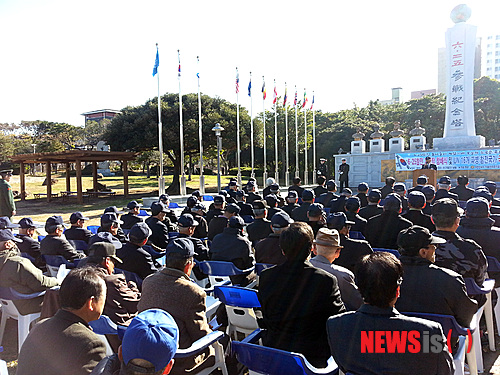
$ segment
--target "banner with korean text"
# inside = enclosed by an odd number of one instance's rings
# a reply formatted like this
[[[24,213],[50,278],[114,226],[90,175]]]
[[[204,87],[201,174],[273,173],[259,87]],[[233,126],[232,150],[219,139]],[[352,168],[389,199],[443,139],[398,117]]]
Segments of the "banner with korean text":
[[[437,151],[410,153],[399,153],[395,154],[396,171],[404,171],[420,169],[424,163],[427,156],[431,157],[431,163],[436,164],[439,170],[477,170],[500,169],[500,149],[484,149],[479,150],[449,151]]]

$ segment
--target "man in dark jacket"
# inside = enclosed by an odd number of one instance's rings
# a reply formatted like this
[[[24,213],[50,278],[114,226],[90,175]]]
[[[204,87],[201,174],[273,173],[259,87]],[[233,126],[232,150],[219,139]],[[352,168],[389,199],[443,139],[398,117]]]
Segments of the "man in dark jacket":
[[[277,206],[279,202],[278,197],[274,194],[270,194],[265,197],[265,200],[268,206],[267,219],[270,220],[277,212],[281,212],[283,210]]]
[[[494,226],[494,220],[490,219],[489,202],[484,198],[478,196],[467,201],[466,212],[466,216],[461,218],[459,227],[457,228],[456,233],[465,239],[469,239],[474,241],[481,246],[482,250],[486,256],[491,256],[500,261],[500,228]],[[488,272],[488,277],[496,279],[496,285],[500,285],[500,273],[496,273]]]
[[[325,186],[326,179],[325,177],[320,175],[320,176],[317,177],[317,185],[313,190],[315,194],[316,197],[320,197],[323,194],[328,192],[328,191]]]
[[[428,180],[427,176],[423,175],[418,177],[416,182],[417,184],[417,185],[408,190],[408,194],[413,191],[419,191],[421,192],[423,187],[427,184]]]
[[[474,191],[473,189],[467,187],[469,180],[467,176],[458,176],[457,179],[457,186],[451,189],[450,188],[450,193],[456,194],[458,197],[459,201],[467,201],[471,198],[472,198]]]
[[[36,235],[36,229],[42,226],[34,222],[30,217],[20,219],[19,224],[19,233],[16,237],[22,241],[16,244],[21,253],[25,253],[34,258],[34,264],[38,267],[44,267],[45,262],[43,260],[41,256],[40,249],[40,244],[37,240]]]
[[[334,180],[328,180],[326,184],[327,192],[322,194],[315,200],[319,203],[323,204],[324,207],[328,207],[331,201],[334,200],[338,199],[340,197],[335,193],[337,190],[337,186]]]
[[[209,252],[211,260],[231,262],[238,268],[242,270],[250,268],[255,264],[252,245],[247,236],[242,232],[245,225],[243,219],[239,216],[234,216],[229,219],[228,227],[224,229],[222,233],[217,235],[213,240]],[[247,274],[231,276],[232,283],[245,286],[255,278],[255,272]]]
[[[255,216],[255,220],[250,224],[246,228],[249,240],[251,241],[254,246],[258,241],[263,239],[272,233],[271,228],[271,221],[267,219],[267,212],[268,206],[266,200],[255,200],[252,205]]]
[[[366,230],[367,220],[361,217],[358,213],[360,209],[360,200],[357,196],[348,198],[345,202],[345,210],[348,220],[355,223],[351,226],[350,230],[359,232],[363,234]]]
[[[429,156],[428,155],[425,159],[425,165],[424,163],[421,167],[421,169],[430,169],[437,170],[437,165],[431,162],[431,157]]]
[[[338,171],[340,186],[340,191],[343,191],[344,187],[349,189],[349,171],[350,167],[347,163],[345,158],[342,158],[341,163],[339,166]]]
[[[344,213],[340,212],[330,214],[327,218],[327,227],[330,229],[335,229],[339,232],[340,238],[340,245],[343,247],[338,258],[334,262],[335,264],[346,268],[355,273],[358,264],[363,257],[364,256],[373,253],[373,251],[369,243],[365,240],[358,240],[349,238],[349,232],[350,226],[354,224],[354,222],[349,221]]]
[[[132,201],[127,204],[127,208],[129,212],[121,216],[121,219],[124,223],[120,226],[124,229],[131,229],[133,225],[134,225],[139,222],[143,222],[142,218],[138,216],[140,212],[140,208],[142,205],[137,202],[138,201]]]
[[[290,190],[287,195],[285,199],[286,203],[282,208],[282,210],[286,212],[290,217],[292,213],[292,212],[295,208],[299,207],[298,200],[298,195],[296,191],[292,190]]]
[[[228,203],[225,208],[223,215],[218,216],[213,218],[210,222],[208,230],[208,239],[212,241],[216,235],[222,233],[227,226],[228,220],[232,217],[238,215],[241,209],[237,204],[233,203]]]
[[[453,375],[454,371],[453,359],[447,348],[446,339],[440,324],[426,320],[405,316],[399,313],[394,307],[400,293],[400,285],[403,278],[403,267],[397,258],[386,252],[378,252],[371,255],[364,257],[356,275],[356,281],[365,303],[356,312],[350,312],[330,318],[327,323],[327,333],[332,355],[335,361],[344,373],[381,375],[386,374],[397,374],[401,375],[422,374]],[[402,351],[386,346],[386,335],[396,332],[412,332],[419,338],[429,334],[433,339],[430,350],[409,351],[409,344],[405,344]],[[382,347],[383,353],[373,353],[373,342],[379,343],[378,339],[368,339],[368,333],[373,337],[373,331],[380,334],[384,343]],[[378,344],[374,344],[377,352]]]
[[[214,201],[209,210],[205,218],[208,224],[210,224],[210,221],[215,217],[219,217],[217,216],[223,215],[225,203],[225,197],[221,195],[217,195],[215,196],[214,197]]]
[[[457,201],[458,203],[459,199],[459,196],[449,191],[451,187],[451,180],[449,176],[444,176],[439,179],[438,184],[438,190],[436,191],[433,203],[442,198],[451,198]]]
[[[358,193],[356,196],[360,201],[360,206],[363,207],[367,206],[368,204],[367,196],[369,188],[368,184],[366,182],[362,182],[357,186]]]
[[[246,203],[250,204],[250,205],[256,200],[262,200],[262,196],[257,193],[256,191],[257,187],[255,182],[253,181],[249,181],[247,184],[247,194]]]
[[[98,234],[104,232],[108,232],[110,233],[121,242],[123,243],[127,242],[127,238],[120,226],[123,223],[114,212],[107,212],[102,215],[100,220],[101,224],[98,230]],[[89,239],[89,243],[97,241],[93,240],[94,236]]]
[[[123,211],[119,211],[116,206],[109,206],[104,209],[104,214],[110,213],[115,215],[118,220],[120,219],[120,215],[123,214]],[[123,243],[127,242],[127,237],[122,229],[119,225],[114,236],[120,240]],[[102,231],[103,229],[101,226],[98,230],[98,232]]]
[[[246,220],[247,218],[251,218],[253,219],[255,215],[254,214],[253,209],[251,204],[247,203],[246,204],[246,199],[248,196],[245,192],[241,190],[236,192],[237,205],[241,208],[240,215],[242,217]]]
[[[151,206],[151,215],[145,222],[150,228],[152,233],[149,239],[154,245],[161,249],[165,249],[168,243],[169,237],[169,233],[167,225],[164,222],[166,210],[169,209],[161,202],[154,202]]]
[[[177,238],[187,238],[193,243],[195,254],[194,258],[198,261],[203,261],[209,259],[208,249],[202,241],[198,238],[193,237],[196,228],[199,224],[191,214],[183,214],[178,218],[179,234]]]
[[[345,201],[352,196],[352,190],[348,188],[344,188],[341,192],[340,197],[334,200],[331,200],[329,205],[330,211],[330,213],[337,212],[345,212]]]
[[[302,194],[302,201],[303,203],[298,207],[293,210],[291,216],[294,221],[308,222],[307,213],[310,205],[314,202],[315,196],[314,191],[313,191],[309,189],[305,189]]]
[[[331,316],[344,312],[345,308],[341,298],[337,280],[334,276],[313,266],[308,260],[310,256],[313,243],[313,233],[310,227],[305,223],[294,223],[281,233],[280,244],[287,260],[282,264],[264,270],[260,276],[258,297],[262,307],[263,319],[263,324],[267,330],[262,339],[265,346],[303,354],[312,365],[318,367],[326,367],[327,360],[330,356],[327,343],[327,337],[325,328],[326,320]]]
[[[71,214],[70,219],[71,227],[65,230],[64,234],[67,240],[79,240],[83,241],[87,243],[92,236],[92,232],[84,228],[85,222],[90,219],[86,217],[80,212],[75,212]]]
[[[380,190],[376,189],[372,189],[368,194],[367,199],[368,205],[364,207],[359,210],[359,216],[367,220],[374,216],[381,214],[383,211],[383,207],[379,205],[381,198],[381,194]]]
[[[442,238],[433,236],[425,227],[413,226],[400,232],[398,239],[398,244],[402,255],[400,260],[403,265],[404,273],[400,297],[395,305],[399,312],[416,312],[452,315],[462,327],[470,327],[471,320],[477,309],[477,303],[468,297],[464,280],[459,274],[451,270],[434,265],[436,245],[447,242]]]
[[[403,183],[399,182],[394,185],[394,193],[399,195],[402,205],[402,212],[400,213],[404,214],[408,211],[409,207],[408,206],[408,201],[406,195],[406,185]]]
[[[308,221],[306,222],[310,225],[311,229],[312,227],[314,238],[318,232],[320,228],[324,228],[326,221],[326,215],[323,209],[323,205],[320,203],[314,203],[309,206],[307,213]]]
[[[369,219],[365,232],[366,239],[373,248],[397,249],[397,237],[400,231],[413,225],[410,221],[400,216],[402,205],[400,197],[396,193],[392,193],[387,196],[385,200],[382,214]]]
[[[205,207],[202,203],[197,203],[191,210],[191,214],[192,214],[194,219],[199,223],[196,227],[194,232],[193,237],[200,239],[204,239],[207,238],[208,234],[208,224],[204,217],[205,211]]]
[[[407,213],[402,215],[402,217],[410,221],[415,225],[421,226],[428,229],[431,233],[435,231],[435,226],[432,221],[430,216],[423,213],[422,210],[426,204],[426,199],[424,194],[418,191],[414,191],[409,193],[408,198],[409,209]]]
[[[393,187],[396,181],[394,177],[389,176],[389,177],[386,178],[385,183],[381,190],[382,199],[385,199],[387,195],[393,192]]]
[[[62,255],[67,260],[71,262],[77,259],[84,258],[85,255],[76,251],[63,235],[64,227],[64,223],[61,216],[51,216],[46,220],[45,229],[48,234],[40,243],[40,251],[42,255]]]
[[[166,212],[166,218],[168,218],[173,228],[175,228],[175,224],[177,223],[177,217],[175,214],[174,210],[173,210],[169,208],[170,202],[170,198],[168,194],[164,194],[160,195],[159,200],[160,201],[166,205],[168,209],[168,212]],[[171,230],[174,231],[176,230]]]
[[[424,195],[426,199],[426,204],[422,210],[423,213],[427,215],[431,215],[431,210],[432,202],[434,198],[435,194],[435,188],[431,185],[427,185],[422,188],[422,192]]]
[[[288,186],[288,191],[296,191],[299,197],[301,197],[304,190],[305,189],[300,186],[301,182],[301,181],[300,177],[294,177],[292,180],[292,184],[289,188]]]
[[[484,184],[484,185],[490,192],[492,196],[492,206],[499,207],[500,205],[500,199],[495,198],[495,196],[497,191],[497,187],[496,182],[492,181],[486,181]]]
[[[255,258],[257,263],[278,264],[284,263],[286,259],[279,245],[280,234],[294,222],[286,212],[280,212],[272,217],[270,228],[272,228],[272,233],[267,237],[258,242],[255,246]]]

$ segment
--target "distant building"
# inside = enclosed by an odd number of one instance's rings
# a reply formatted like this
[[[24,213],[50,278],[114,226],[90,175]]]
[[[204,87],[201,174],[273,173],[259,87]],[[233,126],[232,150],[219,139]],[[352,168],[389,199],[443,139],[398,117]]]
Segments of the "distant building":
[[[378,102],[382,105],[387,105],[396,104],[401,102],[401,94],[402,88],[400,87],[396,87],[398,88],[392,88],[392,99],[390,100],[381,100]]]
[[[483,58],[482,75],[490,77],[490,78],[500,80],[500,35],[490,35],[486,37],[486,44],[483,50]]]
[[[411,94],[411,99],[419,99],[427,95],[435,95],[436,93],[436,89],[428,89],[426,90],[412,91]]]
[[[86,125],[88,121],[94,121],[99,122],[105,119],[111,119],[115,117],[116,115],[121,113],[121,111],[114,110],[108,109],[102,109],[104,110],[89,111],[91,112],[82,113],[81,115],[85,116],[85,125]]]

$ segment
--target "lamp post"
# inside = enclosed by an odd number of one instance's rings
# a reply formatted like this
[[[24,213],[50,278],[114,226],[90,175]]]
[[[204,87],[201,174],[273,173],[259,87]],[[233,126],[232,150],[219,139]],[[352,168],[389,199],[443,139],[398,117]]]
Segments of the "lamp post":
[[[221,142],[221,133],[224,129],[218,122],[215,127],[212,128],[212,131],[214,131],[217,138],[217,177],[218,191],[221,191],[221,173],[220,162]]]
[[[36,163],[33,163],[33,175],[36,175]],[[35,155],[36,151],[36,144],[31,144],[31,145],[33,148],[33,152]]]

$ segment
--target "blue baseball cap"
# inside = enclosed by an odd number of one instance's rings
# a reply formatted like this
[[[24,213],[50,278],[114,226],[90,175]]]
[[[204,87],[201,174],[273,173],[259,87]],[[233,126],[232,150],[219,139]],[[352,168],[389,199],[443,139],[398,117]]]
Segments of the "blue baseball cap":
[[[226,205],[225,210],[226,211],[230,213],[233,213],[240,214],[238,213],[242,210],[241,209],[238,205],[234,203],[229,203],[231,204]]]
[[[100,221],[101,219],[101,226],[107,224],[114,223],[123,224],[123,221],[119,220],[116,215],[117,214],[111,213],[106,213],[102,215]]]
[[[317,217],[321,215],[323,211],[323,205],[320,203],[312,203],[309,207],[307,213],[308,211],[309,216],[313,217]]]
[[[358,197],[354,196],[352,197],[350,197],[345,200],[345,209],[348,211],[353,211],[353,212],[359,209],[361,205],[360,200]]]
[[[270,194],[265,197],[265,200],[270,207],[275,207],[277,205],[278,201],[277,196],[273,194]]]
[[[166,204],[161,201],[157,201],[152,203],[150,208],[151,210],[152,216],[156,216],[157,215],[161,212],[169,212],[169,210]],[[196,199],[197,198],[193,197],[194,198]]]
[[[61,216],[52,216],[48,218],[47,218],[46,222],[45,227],[50,226],[60,225],[65,226],[64,222]]]
[[[141,242],[148,238],[153,233],[147,224],[143,222],[139,222],[139,223],[134,224],[129,233],[129,238],[132,238]]]
[[[372,189],[368,194],[368,200],[371,202],[378,202],[381,198],[381,191],[378,189]]]
[[[401,192],[406,191],[406,185],[404,183],[400,182],[399,182],[394,185],[393,190],[396,192]]]
[[[182,227],[194,227],[199,225],[198,221],[195,220],[191,214],[182,214],[178,219],[178,225]]]
[[[398,194],[394,193],[389,193],[391,194],[388,194],[384,201],[384,209],[388,211],[398,211],[402,208],[402,203],[401,199]]]
[[[451,180],[449,176],[443,176],[439,179],[438,183],[441,184],[451,185]]]
[[[417,181],[417,184],[421,185],[425,185],[428,181],[428,177],[424,175],[418,177],[416,183]]]
[[[414,208],[421,208],[425,205],[426,201],[426,197],[425,196],[422,192],[418,191],[413,191],[408,194],[408,204]]]
[[[484,184],[485,187],[488,188],[488,189],[493,196],[496,192],[497,188],[496,182],[492,181],[486,181]]]
[[[482,197],[486,199],[490,202],[492,201],[493,197],[490,191],[484,186],[480,186],[474,191],[473,196],[474,197]]]
[[[357,188],[359,192],[360,191],[367,191],[369,188],[368,184],[364,182],[363,182],[359,184]]]
[[[126,366],[131,366],[139,372],[147,372],[147,370],[138,366],[131,364],[130,361],[134,359],[141,359],[150,362],[154,367],[154,372],[162,371],[170,362],[174,356],[178,348],[179,330],[173,317],[165,311],[160,309],[149,309],[138,314],[130,323],[124,335],[122,342],[122,351],[123,361]]]
[[[294,190],[290,190],[288,193],[286,198],[289,199],[298,199],[298,193]]]
[[[271,226],[275,228],[284,228],[289,226],[290,224],[294,222],[294,220],[284,211],[280,211],[278,212],[272,216],[271,221]]]
[[[490,213],[489,204],[488,200],[482,197],[473,197],[467,201],[466,208],[466,216],[473,218],[483,218],[488,217]]]
[[[4,217],[0,217],[0,229],[8,229],[19,228],[20,225],[19,224],[15,224],[10,221],[9,217],[5,216]]]
[[[221,204],[225,202],[225,197],[222,195],[215,195],[214,198],[214,203]]]
[[[435,192],[435,188],[431,185],[425,185],[422,189],[421,191],[425,196],[427,200],[431,200],[434,198]]]
[[[115,213],[118,218],[119,213],[120,214],[123,214],[124,212],[125,211],[121,211],[115,206],[110,206],[105,208],[104,213]]]
[[[89,247],[93,244],[99,242],[103,242],[113,244],[116,249],[120,249],[122,247],[122,243],[115,237],[109,232],[99,232],[91,237],[88,242]]]
[[[302,193],[302,200],[309,201],[314,200],[315,196],[315,194],[313,190],[309,189],[305,189]]]
[[[167,194],[162,194],[159,196],[159,200],[162,201],[169,201],[170,199],[169,195]]]
[[[237,216],[232,216],[229,220],[228,226],[231,228],[235,228],[242,229],[245,227],[245,223],[243,219],[240,216],[236,215]]]
[[[329,229],[333,229],[340,230],[347,225],[354,225],[355,223],[356,222],[349,221],[346,216],[345,213],[341,212],[335,212],[330,214],[327,218],[326,222],[327,226]]]
[[[142,206],[142,204],[140,204],[136,201],[134,200],[132,201],[127,204],[127,208],[131,210],[132,209],[138,208]]]
[[[70,223],[75,224],[73,223],[77,223],[80,220],[89,220],[89,218],[84,216],[81,212],[75,212],[71,214],[70,219]]]
[[[179,254],[186,258],[189,258],[197,255],[194,250],[194,245],[191,239],[187,238],[176,238],[169,242],[166,248],[166,255],[174,253]]]
[[[30,217],[25,217],[27,218],[22,218],[19,222],[19,227],[24,229],[35,228],[40,228],[44,226],[42,225],[34,222]]]

